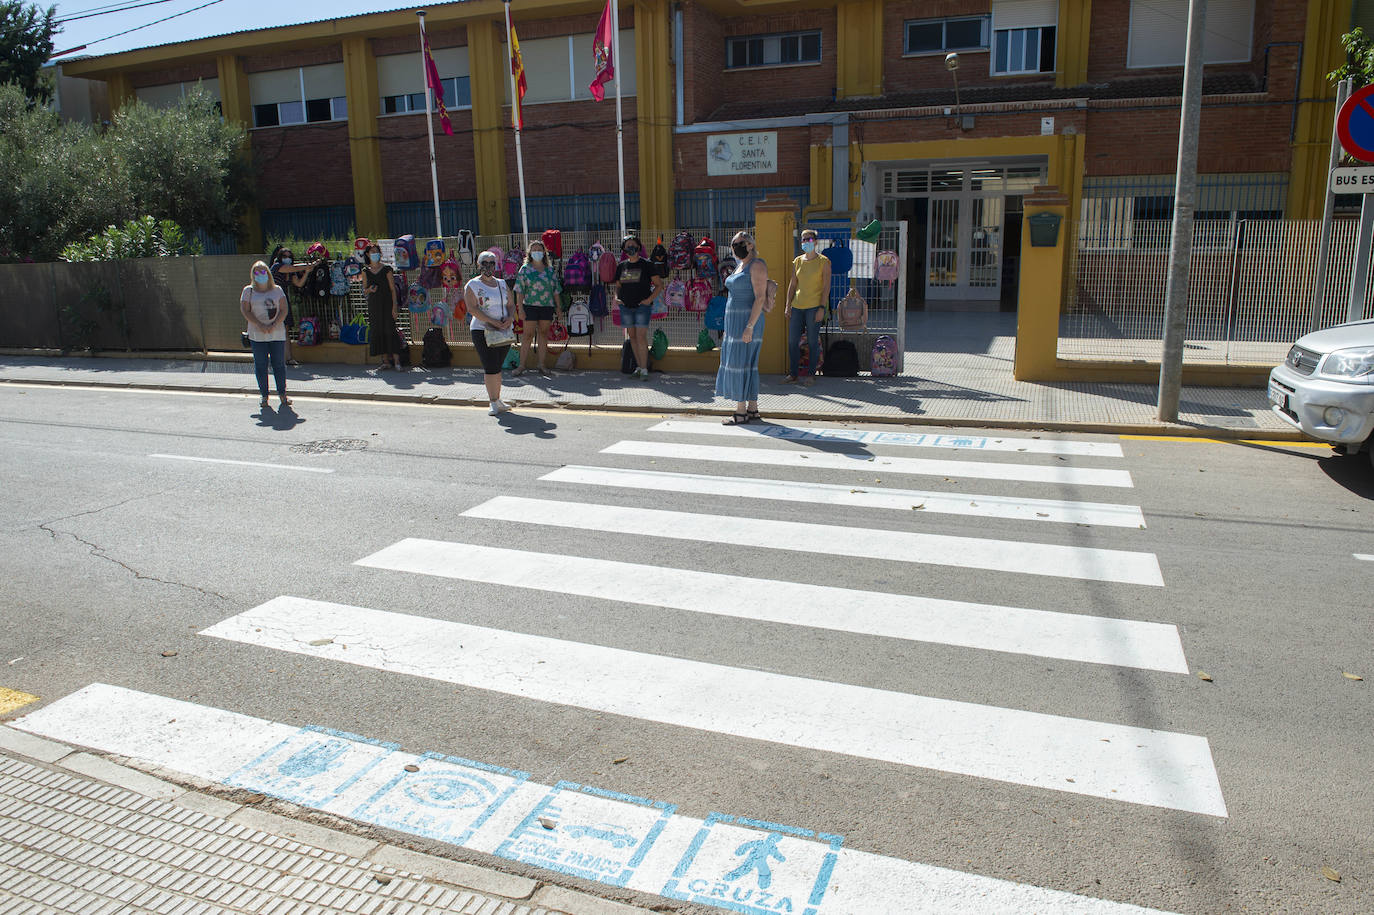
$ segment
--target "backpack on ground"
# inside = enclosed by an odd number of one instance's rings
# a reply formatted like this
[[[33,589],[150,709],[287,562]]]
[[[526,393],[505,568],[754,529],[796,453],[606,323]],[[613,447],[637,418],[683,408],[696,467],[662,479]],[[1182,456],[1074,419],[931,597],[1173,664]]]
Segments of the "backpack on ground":
[[[876,339],[871,350],[870,367],[871,375],[875,377],[890,377],[896,375],[899,354],[896,339],[892,335],[883,334]]]
[[[411,367],[412,361],[409,342],[406,331],[402,328],[400,323],[393,324],[397,340],[399,346],[398,353],[400,365],[406,368]]]
[[[565,347],[565,349],[560,353],[555,362],[555,369],[564,372],[573,371],[576,367],[576,354]]]
[[[437,326],[431,326],[425,333],[422,339],[421,365],[427,368],[441,368],[450,366],[452,362],[452,352],[447,343],[442,329]]]
[[[566,287],[586,287],[591,285],[590,261],[587,252],[579,250],[571,254],[564,265],[563,276],[563,282]]]
[[[704,315],[703,323],[706,329],[724,332],[725,328],[725,315],[727,304],[727,298],[723,296],[715,296],[710,299]]]
[[[668,251],[664,246],[662,236],[659,237],[648,258],[656,275],[666,278],[670,272]]]
[[[866,302],[856,289],[852,287],[841,301],[837,308],[837,317],[840,328],[847,331],[863,331],[866,327],[868,312],[868,307]]]
[[[822,372],[829,377],[854,377],[858,375],[860,366],[857,349],[852,341],[845,339],[833,341],[825,351]]]
[[[896,282],[899,276],[899,261],[897,253],[891,250],[878,251],[875,257],[875,279],[880,282],[885,282],[891,284]]]
[[[692,254],[692,267],[696,278],[717,282],[719,274],[715,242],[708,236],[704,236],[694,248]]]
[[[670,269],[679,270],[690,268],[692,250],[694,246],[691,237],[687,232],[683,231],[674,236],[668,251]]]
[[[414,269],[420,267],[414,234],[406,234],[395,239],[393,253],[394,267],[399,270],[405,270]]]
[[[627,339],[622,344],[620,367],[620,373],[627,375],[632,374],[638,367],[637,360],[634,354],[631,340]]]
[[[470,230],[462,229],[458,232],[456,245],[461,263],[465,266],[472,267],[475,263],[476,252],[474,235]]]
[[[547,229],[541,234],[540,239],[544,246],[546,252],[546,256],[551,259],[562,259],[562,253],[561,230],[555,229]]]
[[[696,352],[701,353],[708,352],[716,347],[716,343],[710,331],[703,327],[699,333],[696,345]]]
[[[711,285],[702,279],[694,279],[687,284],[685,308],[690,312],[705,312],[710,302],[712,295]]]
[[[336,260],[329,263],[330,283],[329,295],[338,296],[346,296],[349,290],[347,273],[343,262]]]
[[[673,279],[668,283],[662,298],[666,303],[669,310],[685,310],[687,286],[681,279]]]
[[[297,334],[297,345],[304,346],[311,346],[318,345],[323,342],[323,336],[322,319],[314,316],[303,316],[298,323]]]
[[[669,346],[668,338],[663,329],[659,328],[654,331],[648,351],[650,360],[661,360],[666,356]]]

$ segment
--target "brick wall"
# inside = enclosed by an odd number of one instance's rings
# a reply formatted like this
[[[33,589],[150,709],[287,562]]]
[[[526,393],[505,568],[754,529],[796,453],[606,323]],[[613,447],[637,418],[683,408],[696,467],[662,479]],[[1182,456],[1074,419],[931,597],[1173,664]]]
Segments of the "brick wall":
[[[850,129],[851,142],[860,143],[911,142],[938,140],[973,140],[997,137],[1039,136],[1041,111],[1012,111],[1008,112],[974,112],[974,129],[963,130],[956,118],[941,115],[897,116],[852,121]],[[1087,119],[1081,109],[1061,109],[1042,113],[1054,116],[1056,131],[1061,132],[1070,125],[1080,133],[1084,131]]]
[[[1181,74],[1182,66],[1154,68],[1127,68],[1131,0],[1093,0],[1088,77],[1090,83],[1168,75],[1176,78]],[[1209,75],[1223,73],[1252,73],[1258,76],[1263,70],[1264,45],[1271,41],[1302,40],[1305,28],[1306,0],[1256,0],[1255,16],[1252,37],[1252,59],[1248,62],[1206,65],[1205,72]],[[1282,24],[1276,27],[1274,18],[1276,14],[1282,17]]]
[[[720,81],[723,101],[737,100],[742,96],[757,98],[832,98],[836,90],[837,76],[837,35],[836,14],[832,8],[761,17],[755,16],[723,20],[721,27],[720,49],[721,71],[706,70],[706,64],[686,55],[696,68],[688,71],[688,79]],[[732,37],[817,30],[821,31],[821,60],[818,64],[725,70],[725,39]]]
[[[944,63],[944,52],[905,57],[905,21],[990,14],[990,4],[984,0],[901,0],[885,4],[883,19],[884,90],[889,93],[920,92],[934,89],[947,90],[953,88],[953,79]],[[1033,74],[1022,76],[992,76],[990,52],[984,51],[961,51],[958,75],[960,88],[992,86],[1017,86],[1031,83],[1052,84],[1053,74]]]
[[[343,62],[341,45],[333,44],[313,47],[304,47],[262,55],[244,56],[242,59],[245,72],[251,73]]]
[[[344,205],[354,203],[351,161],[346,122],[255,129],[251,132],[254,161],[259,170],[257,186],[258,206],[263,209]]]
[[[384,199],[389,202],[427,200],[433,196],[428,158],[428,145],[423,114],[382,116],[376,120],[382,163],[382,184]],[[477,197],[472,164],[472,126],[470,110],[449,112],[455,135],[449,137],[443,133],[436,116],[434,123],[436,161],[442,199],[469,199]]]
[[[724,67],[724,34],[721,20],[705,6],[695,0],[686,0],[683,5],[684,116],[689,123],[705,120],[725,100],[722,75]]]
[[[776,174],[754,174],[742,176],[707,176],[707,133],[675,134],[673,151],[675,185],[678,190],[709,188],[769,187],[778,186],[805,185],[810,184],[809,152],[811,131],[810,127],[778,128],[778,170]]]
[[[418,53],[420,49],[418,29],[403,36],[399,36],[371,39],[371,45],[374,56],[384,56],[408,53]],[[450,29],[432,30],[427,32],[431,49],[463,46],[467,46],[467,31],[464,26]]]
[[[525,128],[521,133],[527,197],[579,194],[614,193],[618,187],[614,100],[609,97],[601,103],[585,100],[572,102],[529,105],[524,108]],[[626,191],[638,191],[637,106],[633,96],[622,98]],[[507,130],[505,145],[508,195],[514,198],[519,195],[513,130]]]
[[[1180,111],[1176,102],[1164,106],[1133,110],[1095,109],[1089,115],[1086,134],[1085,171],[1088,176],[1167,174],[1175,169]],[[1291,160],[1288,142],[1291,112],[1286,105],[1242,104],[1228,107],[1204,106],[1201,112],[1198,163],[1199,173],[1212,173],[1288,171]]]

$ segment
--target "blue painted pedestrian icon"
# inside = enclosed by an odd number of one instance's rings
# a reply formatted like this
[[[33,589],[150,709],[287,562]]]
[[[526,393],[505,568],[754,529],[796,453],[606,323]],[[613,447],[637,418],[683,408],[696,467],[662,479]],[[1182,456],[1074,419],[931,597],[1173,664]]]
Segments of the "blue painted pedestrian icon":
[[[745,855],[745,860],[738,867],[724,875],[723,879],[729,882],[737,881],[751,871],[757,871],[758,888],[762,889],[770,888],[772,881],[770,858],[782,864],[787,858],[777,849],[777,844],[781,836],[777,833],[769,833],[766,837],[741,843],[735,851],[736,856]]]

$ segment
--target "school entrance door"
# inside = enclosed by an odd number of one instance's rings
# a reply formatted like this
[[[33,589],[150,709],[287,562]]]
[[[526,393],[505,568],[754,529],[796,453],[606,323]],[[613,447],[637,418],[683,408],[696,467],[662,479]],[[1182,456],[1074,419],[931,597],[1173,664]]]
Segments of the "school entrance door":
[[[885,220],[915,219],[917,232],[925,231],[923,248],[915,252],[909,276],[920,277],[925,302],[938,307],[940,302],[996,302],[1002,300],[1005,282],[1014,290],[1019,255],[1021,198],[1044,180],[1044,164],[1004,164],[985,161],[888,168],[883,172],[883,212]],[[1008,214],[1014,215],[1016,225],[1009,225]]]

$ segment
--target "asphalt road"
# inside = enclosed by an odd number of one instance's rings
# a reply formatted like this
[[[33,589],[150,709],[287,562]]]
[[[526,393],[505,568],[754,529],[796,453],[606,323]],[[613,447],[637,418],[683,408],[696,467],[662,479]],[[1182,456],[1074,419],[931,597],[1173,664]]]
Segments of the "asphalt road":
[[[292,414],[260,413],[254,400],[224,396],[54,389],[0,385],[0,454],[5,494],[0,514],[0,685],[55,700],[99,682],[297,725],[314,725],[526,771],[546,785],[563,779],[669,803],[694,818],[718,811],[844,836],[844,848],[1108,900],[1183,912],[1374,912],[1374,713],[1374,626],[1369,596],[1374,549],[1374,471],[1367,461],[1306,447],[1007,432],[1029,440],[1120,443],[1122,458],[868,444],[840,468],[702,461],[663,450],[652,455],[600,453],[620,441],[826,455],[855,451],[837,444],[649,431],[664,417],[551,411],[492,419],[483,410],[299,400]],[[863,748],[816,748],[848,725],[841,711],[817,707],[789,742],[758,721],[764,739],[578,706],[584,700],[548,701],[199,634],[203,629],[285,595],[631,652],[652,671],[652,656],[700,662],[722,678],[719,718],[735,720],[729,670],[755,671],[937,700],[957,718],[966,704],[1205,737],[1225,814],[1095,796],[1073,779],[1059,788],[973,773],[1043,749],[1012,729],[988,732],[993,746],[933,747],[939,764],[903,765]],[[711,613],[359,566],[355,561],[410,537],[730,575],[1177,626],[1186,673],[1018,652],[790,623],[723,611]],[[898,488],[959,496],[915,511],[539,480],[564,465],[829,484],[856,496]],[[1153,554],[1164,585],[1068,576],[1054,563],[1008,571],[1020,543]],[[583,510],[510,503],[487,519],[462,514],[496,496],[711,515],[726,544],[710,542],[645,511],[680,537],[628,531],[608,510],[603,530],[582,530]],[[987,506],[1024,498],[1140,506],[1146,527],[1059,522],[1036,513],[1012,518],[954,512],[964,497]],[[851,529],[957,537],[949,560],[922,561],[935,541],[909,540],[910,553],[878,560]],[[1022,467],[1128,471],[1131,488],[1007,479]],[[908,473],[865,457],[969,462],[969,472]],[[831,526],[735,534],[729,519],[759,519]],[[1054,753],[1061,739],[1049,725],[1041,741]]]

